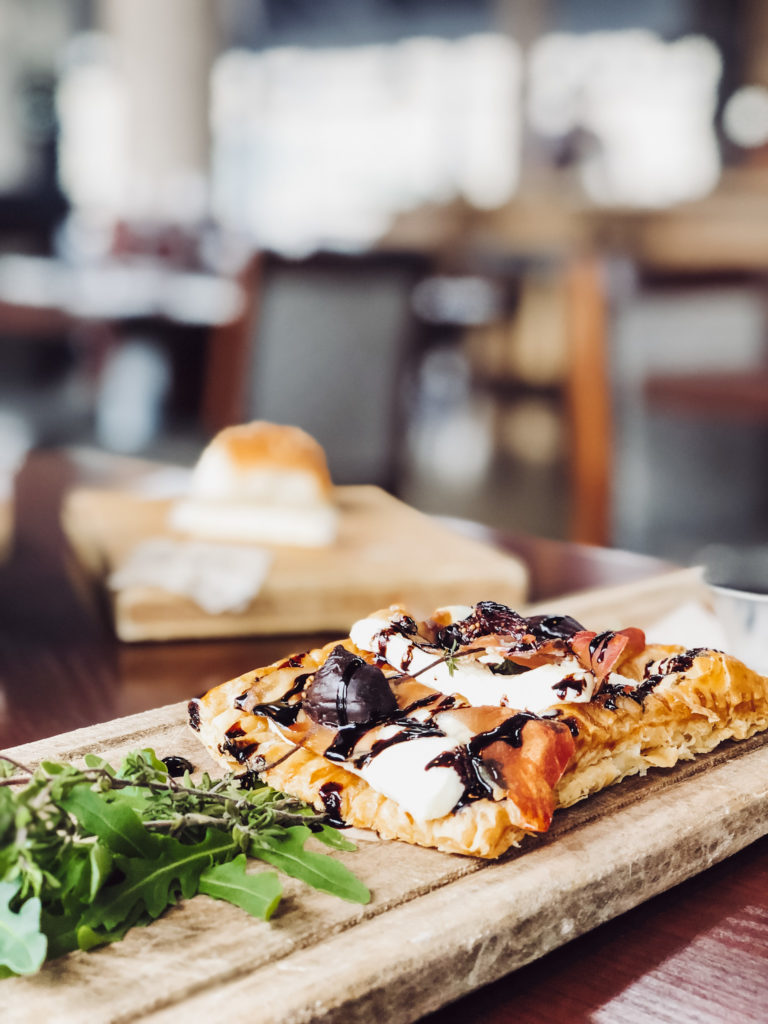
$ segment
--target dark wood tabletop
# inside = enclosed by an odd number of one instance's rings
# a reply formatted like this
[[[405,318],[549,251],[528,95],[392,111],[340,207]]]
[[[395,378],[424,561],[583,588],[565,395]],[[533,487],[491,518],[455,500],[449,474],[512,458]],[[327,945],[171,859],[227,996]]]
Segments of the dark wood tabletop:
[[[291,637],[133,645],[119,644],[113,637],[106,613],[76,570],[59,525],[60,500],[67,488],[77,483],[106,484],[133,470],[133,463],[101,458],[88,470],[63,451],[34,452],[18,476],[14,505],[15,537],[5,562],[0,564],[0,749],[198,695],[222,680],[329,637]],[[505,1022],[597,1022],[601,1024],[694,1024],[768,1020],[768,836],[713,868],[429,1017],[430,1024],[501,1024]],[[463,523],[457,525],[524,557],[531,574],[531,599],[541,600],[578,590],[641,579],[662,572],[666,564],[639,555],[524,536],[505,536]]]

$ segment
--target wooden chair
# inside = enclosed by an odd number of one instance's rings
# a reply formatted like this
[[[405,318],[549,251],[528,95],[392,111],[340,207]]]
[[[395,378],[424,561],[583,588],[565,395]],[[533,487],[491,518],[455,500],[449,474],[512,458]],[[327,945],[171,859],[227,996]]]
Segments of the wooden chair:
[[[212,433],[229,424],[255,417],[298,424],[318,439],[326,449],[336,482],[368,482],[390,487],[394,486],[403,426],[402,404],[407,380],[406,366],[417,325],[411,309],[411,293],[416,282],[425,271],[425,259],[409,254],[373,253],[352,257],[323,252],[304,260],[287,260],[268,254],[253,257],[241,277],[248,298],[239,320],[215,332],[209,345],[202,412],[206,429]]]

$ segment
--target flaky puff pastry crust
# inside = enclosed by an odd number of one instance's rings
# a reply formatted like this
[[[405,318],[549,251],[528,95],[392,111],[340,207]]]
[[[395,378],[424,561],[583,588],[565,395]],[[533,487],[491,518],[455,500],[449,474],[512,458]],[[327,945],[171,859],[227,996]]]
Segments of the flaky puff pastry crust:
[[[561,706],[561,715],[577,728],[575,753],[556,790],[558,807],[567,807],[593,793],[628,776],[645,773],[650,767],[669,767],[708,752],[727,740],[742,740],[768,729],[768,680],[732,657],[715,650],[684,651],[680,648],[647,648],[645,652],[621,667],[622,674],[656,683],[639,702],[627,696],[599,696],[589,703]]]
[[[588,703],[556,703],[548,713],[568,724],[575,738],[575,751],[555,791],[556,807],[566,807],[632,774],[644,774],[650,767],[666,767],[709,751],[726,739],[744,739],[768,728],[768,681],[730,656],[709,649],[688,653],[673,647],[647,647],[641,654],[621,665],[621,673],[640,682],[651,679],[646,692],[639,691],[636,699],[619,694],[602,694]],[[285,693],[288,678],[319,668],[336,644],[331,644],[228,681],[190,704],[190,723],[215,760],[231,771],[241,771],[257,756],[270,766],[261,776],[271,785],[324,811],[323,793],[334,792],[340,817],[353,826],[375,830],[383,839],[396,839],[445,851],[495,859],[527,834],[516,822],[517,809],[510,800],[477,799],[451,815],[427,821],[417,821],[394,801],[376,792],[363,779],[313,752],[295,748],[270,729],[267,718],[238,711],[233,702],[246,691],[255,689],[263,703]],[[348,639],[343,646],[363,656]]]
[[[519,812],[511,800],[478,800],[451,815],[427,821],[418,821],[391,799],[377,792],[362,778],[308,750],[297,750],[272,730],[266,718],[245,713],[234,707],[235,698],[256,687],[260,700],[266,702],[286,690],[286,672],[292,677],[317,669],[338,644],[332,643],[326,646],[238,677],[211,690],[203,697],[190,703],[190,722],[215,760],[230,771],[242,771],[253,756],[263,757],[269,765],[293,750],[288,759],[259,774],[270,786],[306,801],[322,812],[326,808],[321,791],[336,793],[340,817],[351,826],[375,830],[383,839],[396,839],[449,852],[495,859],[527,833],[516,824]],[[348,639],[342,644],[354,653],[364,656]],[[228,729],[235,731],[229,749],[226,742]]]

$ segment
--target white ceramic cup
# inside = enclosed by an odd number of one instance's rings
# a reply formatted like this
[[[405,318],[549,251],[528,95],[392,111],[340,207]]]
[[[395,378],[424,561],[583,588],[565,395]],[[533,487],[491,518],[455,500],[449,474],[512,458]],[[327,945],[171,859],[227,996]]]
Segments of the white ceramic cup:
[[[764,675],[768,675],[768,544],[732,548],[718,547],[706,573],[706,578],[712,597],[715,613],[722,624],[728,640],[728,651],[748,666]]]

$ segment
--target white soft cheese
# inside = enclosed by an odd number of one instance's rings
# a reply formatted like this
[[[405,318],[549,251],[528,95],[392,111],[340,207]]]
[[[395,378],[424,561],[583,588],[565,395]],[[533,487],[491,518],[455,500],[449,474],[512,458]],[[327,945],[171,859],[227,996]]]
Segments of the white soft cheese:
[[[391,621],[380,618],[368,618],[354,623],[350,632],[350,637],[355,645],[364,650],[381,655],[391,665],[412,675],[418,673],[419,680],[446,693],[457,693],[456,681],[476,678],[479,684],[497,678],[485,667],[476,662],[463,662],[458,658],[453,674],[440,651],[421,649],[408,637],[396,632],[389,633]]]
[[[470,737],[462,735],[460,739],[455,736],[417,737],[394,743],[372,758],[359,769],[350,761],[344,761],[343,765],[346,770],[361,777],[376,791],[390,798],[417,820],[426,821],[449,814],[464,794],[464,785],[454,768],[438,766],[427,769],[427,765],[437,756],[458,746]],[[377,740],[387,740],[402,731],[397,724],[382,727],[377,734]],[[278,724],[270,720],[270,728],[288,742],[293,743],[290,735],[283,733]]]
[[[445,816],[450,813],[464,793],[464,786],[457,772],[452,767],[425,767],[438,755],[456,747],[456,740],[445,737],[420,737],[393,744],[374,757],[361,768],[359,773],[372,788],[393,800],[417,820],[424,821]]]
[[[539,713],[560,702],[588,702],[595,695],[596,679],[576,658],[566,658],[558,663],[547,664],[509,676],[493,673],[488,665],[478,660],[456,658],[452,674],[446,661],[431,665],[441,656],[435,652],[421,650],[409,638],[398,633],[381,635],[392,625],[389,621],[381,618],[368,618],[355,623],[350,634],[353,641],[361,649],[382,654],[391,665],[412,674],[418,672],[419,680],[447,694],[461,695],[473,706],[502,706]],[[635,682],[613,672],[607,681],[635,687]],[[569,677],[583,685],[581,692],[568,686],[563,692],[561,683]]]

